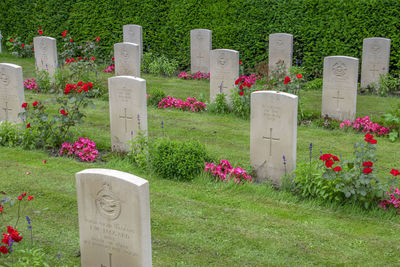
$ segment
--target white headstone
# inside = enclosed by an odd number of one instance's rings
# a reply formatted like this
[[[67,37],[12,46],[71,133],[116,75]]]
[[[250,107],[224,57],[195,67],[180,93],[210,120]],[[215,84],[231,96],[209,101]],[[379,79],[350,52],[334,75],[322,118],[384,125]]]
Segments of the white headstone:
[[[293,55],[293,35],[285,33],[275,33],[269,35],[269,74],[276,70],[277,66],[280,62],[284,63],[286,73],[292,65]]]
[[[390,53],[391,39],[372,37],[374,38],[367,38],[363,40],[362,68],[361,71],[361,87],[366,87],[374,82],[377,87],[378,83],[380,74],[387,74],[389,70]]]
[[[35,63],[37,70],[44,70],[48,72],[52,77],[57,69],[57,52],[56,39],[49,37],[42,36],[33,38],[34,44]]]
[[[358,72],[359,60],[356,58],[344,56],[331,56],[324,58],[323,81],[322,104],[322,116],[326,116],[340,121],[349,120],[351,121],[355,119],[357,98],[357,90]]]
[[[109,97],[110,120],[111,136],[112,150],[121,151],[130,151],[130,146],[129,141],[134,139],[138,135],[139,131],[143,131],[146,136],[147,134],[147,109],[146,86],[146,81],[143,79],[130,76],[116,76],[108,79]]]
[[[198,73],[196,72],[209,73],[210,71],[210,52],[212,48],[212,31],[205,29],[194,29],[190,31],[191,41],[191,73]]]
[[[139,45],[140,55],[141,59],[142,58],[143,52],[143,39],[142,26],[138,25],[131,24],[129,25],[124,25],[123,28],[123,42],[125,42],[134,43]]]
[[[140,53],[138,44],[124,42],[122,43],[117,43],[114,45],[115,73],[116,76],[131,76],[140,77]]]
[[[260,182],[271,181],[274,185],[279,185],[283,176],[287,173],[292,172],[296,166],[297,127],[298,96],[286,93],[273,91],[259,91],[251,93],[251,111],[250,134],[250,162],[256,173],[256,181]]]
[[[152,267],[151,244],[149,186],[148,181],[134,175],[114,170],[104,169],[87,169],[76,174],[77,197],[78,205],[81,262],[81,266],[110,267],[126,267],[130,266],[145,267]]]
[[[24,102],[24,97],[23,76],[22,67],[12,64],[4,63],[0,63],[0,121],[21,122],[21,120],[18,116],[19,113],[23,111],[22,105]]]
[[[223,93],[227,96],[227,101],[230,102],[230,98],[228,97],[231,93],[231,91],[235,86],[235,82],[239,76],[239,52],[234,50],[224,49],[218,49],[214,50],[211,50],[210,55],[210,102],[213,102],[218,94]]]

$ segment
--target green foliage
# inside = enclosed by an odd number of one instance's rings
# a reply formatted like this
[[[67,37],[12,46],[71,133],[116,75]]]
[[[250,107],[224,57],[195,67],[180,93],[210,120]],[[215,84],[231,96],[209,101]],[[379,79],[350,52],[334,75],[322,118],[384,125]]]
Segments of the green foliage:
[[[244,119],[249,119],[250,117],[250,106],[251,106],[250,102],[250,98],[252,91],[251,89],[244,89],[243,91],[243,95],[239,95],[239,89],[235,88],[230,96],[232,103],[232,112],[239,117],[246,118]]]
[[[384,75],[380,75],[378,83],[378,87],[376,88],[377,92],[376,93],[381,96],[386,96],[391,93],[400,89],[400,79],[392,76],[391,74],[388,74]]]
[[[158,107],[158,105],[161,101],[162,99],[166,98],[167,95],[166,94],[163,90],[159,89],[154,89],[149,92],[148,105],[149,105],[153,106]]]
[[[162,138],[154,140],[156,141],[151,146],[150,159],[152,168],[154,172],[164,178],[182,180],[191,180],[201,172],[207,159],[207,156],[205,146],[198,141],[175,141],[168,138]]]
[[[7,121],[2,121],[4,122],[0,122],[0,144],[1,146],[5,146],[12,147],[18,145],[20,142],[19,130],[18,125],[11,123]]]
[[[398,139],[400,134],[400,103],[396,105],[398,106],[394,107],[390,112],[383,115],[382,118],[384,121],[385,125],[389,127],[390,129],[389,138],[392,142]]]
[[[303,88],[305,89],[303,90],[311,90],[320,91],[322,90],[323,82],[322,78],[316,78],[304,84]]]
[[[176,71],[177,71],[178,65],[177,61],[173,59],[169,60],[168,58],[163,55],[162,56],[156,57],[153,60],[149,65],[148,68],[149,73],[161,76],[165,76],[170,77],[174,75],[175,75]]]
[[[217,94],[214,102],[207,105],[207,111],[211,113],[213,113],[226,114],[231,112],[231,110],[226,100],[226,95],[222,93],[223,94]]]
[[[131,151],[129,151],[128,155],[134,164],[136,164],[139,168],[143,169],[147,169],[149,166],[149,140],[148,138],[143,131],[139,131],[136,137],[132,140],[130,140]]]
[[[154,61],[156,57],[153,53],[149,52],[145,52],[147,53],[143,53],[141,65],[141,71],[144,73],[150,73],[150,69],[149,68],[150,64]]]
[[[6,46],[8,51],[13,52],[15,52],[18,56],[23,58],[32,57],[33,55],[33,45],[32,43],[28,44],[25,44],[23,41],[22,42],[20,37],[13,38],[15,37],[11,37],[7,38]]]
[[[54,85],[48,72],[44,70],[36,70],[36,76],[35,80],[37,84],[40,93],[50,93],[54,92]],[[56,76],[57,78],[59,72],[60,72],[58,68],[56,71]]]
[[[46,262],[46,257],[48,257],[43,250],[44,249],[38,248],[34,248],[36,249],[19,249],[15,251],[13,256],[17,259],[15,263],[9,266],[18,267],[23,267],[27,266],[34,267],[47,267],[51,266]]]

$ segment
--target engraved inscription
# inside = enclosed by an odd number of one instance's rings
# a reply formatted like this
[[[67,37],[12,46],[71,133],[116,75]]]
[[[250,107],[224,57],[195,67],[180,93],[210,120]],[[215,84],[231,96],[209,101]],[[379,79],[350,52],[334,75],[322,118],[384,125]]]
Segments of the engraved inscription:
[[[99,191],[95,200],[96,206],[97,209],[102,216],[108,219],[114,220],[118,218],[121,212],[121,204],[119,199],[111,190],[111,186],[108,184],[104,184],[101,190]]]
[[[347,69],[346,65],[342,62],[336,62],[332,67],[332,71],[337,78],[341,79],[345,79],[346,74],[347,70]]]
[[[132,116],[128,116],[127,113],[127,108],[124,108],[124,116],[119,115],[121,116],[119,116],[120,119],[124,119],[125,129],[125,133],[127,133],[127,126],[128,120],[133,120],[133,117]]]
[[[8,104],[7,100],[5,103],[5,107],[1,109],[4,110],[5,114],[5,120],[8,121],[8,111],[10,111],[13,109],[8,108]]]
[[[6,73],[5,73],[4,69],[1,69],[0,72],[0,86],[1,88],[5,88],[9,85],[10,81],[10,80]]]
[[[338,89],[337,94],[337,96],[335,96],[332,98],[337,100],[337,110],[339,110],[339,102],[340,100],[344,100],[344,98],[342,97],[340,97],[340,92]]]
[[[378,42],[376,41],[374,41],[371,46],[370,49],[371,47],[371,53],[375,55],[379,53],[380,51],[380,47]]]
[[[264,111],[263,115],[267,120],[272,121],[279,120],[280,118],[280,108],[275,106],[267,106],[263,105],[263,109]]]
[[[117,96],[119,102],[126,103],[130,102],[131,98],[131,91],[126,88],[128,87],[124,86],[121,90],[118,91]]]

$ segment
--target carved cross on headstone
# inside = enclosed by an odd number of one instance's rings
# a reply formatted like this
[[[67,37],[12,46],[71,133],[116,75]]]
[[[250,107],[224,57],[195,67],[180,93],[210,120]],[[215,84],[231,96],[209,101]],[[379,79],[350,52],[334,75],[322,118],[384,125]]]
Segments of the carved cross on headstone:
[[[5,102],[5,108],[1,108],[4,110],[6,117],[7,122],[8,120],[8,111],[11,111],[13,109],[9,109],[8,106],[8,102]]]
[[[131,120],[134,118],[130,116],[127,116],[127,108],[125,108],[124,111],[124,116],[119,115],[121,116],[119,116],[120,119],[124,119],[125,127],[125,134],[127,131],[127,120]]]
[[[106,265],[101,264],[101,266],[99,267],[112,267],[112,253],[109,253],[109,265],[108,266]]]
[[[219,93],[222,94],[223,93],[223,89],[227,89],[227,87],[223,85],[223,81],[221,81],[221,83],[219,87]]]
[[[272,135],[272,128],[270,128],[270,136],[268,137],[263,136],[263,139],[269,140],[269,156],[272,156],[272,141],[280,141],[280,139],[278,138],[273,138]]]
[[[340,99],[343,100],[345,99],[342,97],[340,97],[340,92],[338,89],[337,94],[336,98],[335,95],[333,98],[337,100],[337,108],[339,108],[339,101]]]

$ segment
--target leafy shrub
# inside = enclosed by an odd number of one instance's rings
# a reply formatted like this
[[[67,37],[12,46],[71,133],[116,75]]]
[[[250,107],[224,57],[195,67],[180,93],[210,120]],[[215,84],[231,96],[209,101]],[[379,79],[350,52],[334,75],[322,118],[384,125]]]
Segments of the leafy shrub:
[[[389,138],[392,142],[393,141],[397,140],[400,136],[400,104],[398,104],[396,108],[395,106],[390,112],[383,115],[382,117],[386,125],[390,128]]]
[[[226,100],[226,95],[224,94],[217,94],[214,102],[210,104],[208,104],[207,109],[207,111],[211,113],[226,114],[231,112],[231,110]]]
[[[161,89],[154,89],[149,92],[148,104],[152,106],[158,107],[158,105],[162,100],[163,99],[167,96],[165,92]]]
[[[7,121],[4,121],[0,122],[0,145],[5,146],[11,147],[19,145],[21,140],[20,139],[19,126],[16,124],[11,123]]]
[[[378,85],[376,89],[377,90],[376,93],[381,96],[386,96],[391,93],[400,89],[400,79],[392,76],[393,75],[387,74],[385,75],[381,75],[379,76]]]
[[[39,92],[44,93],[50,93],[54,92],[54,85],[48,72],[44,70],[40,70],[42,71],[36,71],[36,82],[38,89],[39,87]],[[59,71],[59,70],[58,68],[56,71],[56,75]]]
[[[156,174],[168,179],[187,180],[191,180],[203,170],[205,161],[207,160],[207,156],[205,146],[198,141],[175,141],[168,138],[159,138],[151,145],[150,160],[152,168]]]
[[[317,78],[315,79],[310,81],[304,84],[304,90],[308,90],[309,91],[313,90],[318,91],[316,90],[321,91],[323,86],[323,79],[321,78]]]
[[[134,164],[136,164],[139,168],[144,169],[148,169],[149,165],[149,138],[145,135],[144,131],[139,131],[138,133],[133,140],[130,141],[130,145],[131,149],[128,154],[128,156]]]
[[[176,60],[170,60],[166,57],[163,54],[162,56],[156,57],[153,60],[149,65],[149,73],[152,74],[163,76],[171,77],[172,76],[176,73],[178,66],[178,64]]]
[[[141,65],[141,71],[144,73],[150,73],[150,64],[154,61],[156,57],[153,53],[149,52],[144,52],[146,53],[143,53]]]

